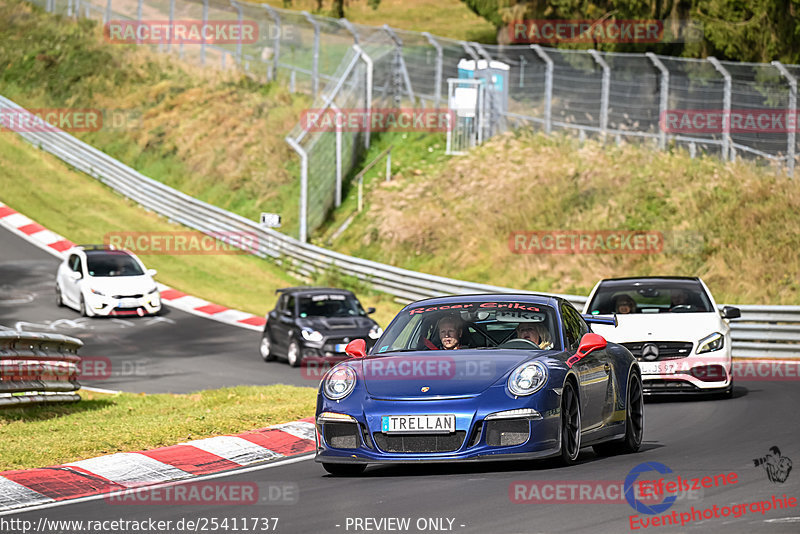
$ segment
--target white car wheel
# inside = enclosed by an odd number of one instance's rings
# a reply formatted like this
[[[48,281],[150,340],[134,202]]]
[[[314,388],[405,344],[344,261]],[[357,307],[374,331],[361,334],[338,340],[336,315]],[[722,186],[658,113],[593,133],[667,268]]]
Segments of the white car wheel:
[[[294,367],[298,367],[300,364],[300,350],[297,341],[292,340],[289,345],[287,352],[287,359],[290,366]]]

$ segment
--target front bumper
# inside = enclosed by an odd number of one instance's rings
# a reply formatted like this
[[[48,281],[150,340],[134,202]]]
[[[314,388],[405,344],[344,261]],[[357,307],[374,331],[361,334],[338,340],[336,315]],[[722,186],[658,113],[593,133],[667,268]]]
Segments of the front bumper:
[[[514,407],[506,398],[504,406],[479,397],[429,401],[401,401],[367,398],[359,410],[346,410],[344,406],[331,403],[322,410],[348,414],[353,421],[333,421],[316,416],[317,450],[315,461],[327,463],[432,463],[458,461],[483,461],[544,458],[558,455],[560,451],[560,400],[556,392],[544,391],[541,398],[524,400]],[[451,413],[456,415],[455,434],[385,434],[381,428],[381,416],[402,415],[424,415],[436,413]],[[486,417],[492,413],[523,407],[525,401],[529,407],[538,406],[538,416],[491,420]]]
[[[666,360],[661,360],[657,362],[641,362],[644,394],[687,393],[704,393],[714,391],[724,391],[732,385],[732,362],[730,356],[725,354],[718,356],[692,356],[685,358]],[[647,363],[654,363],[658,365],[658,372],[647,373]]]
[[[161,309],[161,302],[159,292],[137,296],[117,298],[112,296],[98,295],[90,292],[84,296],[86,305],[92,314],[100,316],[139,316],[157,314]]]

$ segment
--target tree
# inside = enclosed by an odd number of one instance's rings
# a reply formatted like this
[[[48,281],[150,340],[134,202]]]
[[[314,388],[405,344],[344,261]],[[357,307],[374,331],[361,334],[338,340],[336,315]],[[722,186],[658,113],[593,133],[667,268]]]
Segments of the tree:
[[[330,11],[332,16],[336,18],[344,18],[345,14],[344,9],[349,3],[358,0],[331,0],[331,6]],[[374,9],[377,9],[380,3],[380,0],[366,0],[368,5]],[[320,13],[323,9],[324,0],[316,0],[317,7],[316,11]],[[292,0],[283,0],[284,6],[289,6],[292,4]]]

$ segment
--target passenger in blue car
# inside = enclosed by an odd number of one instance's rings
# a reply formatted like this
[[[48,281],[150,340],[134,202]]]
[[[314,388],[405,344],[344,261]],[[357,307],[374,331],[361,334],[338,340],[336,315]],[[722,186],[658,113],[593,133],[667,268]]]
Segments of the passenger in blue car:
[[[515,333],[516,338],[528,340],[544,350],[551,349],[553,345],[550,335],[543,323],[521,322],[517,327]]]
[[[437,328],[442,346],[443,350],[453,350],[461,348],[461,338],[463,334],[463,322],[458,317],[449,315],[440,319],[438,323]]]

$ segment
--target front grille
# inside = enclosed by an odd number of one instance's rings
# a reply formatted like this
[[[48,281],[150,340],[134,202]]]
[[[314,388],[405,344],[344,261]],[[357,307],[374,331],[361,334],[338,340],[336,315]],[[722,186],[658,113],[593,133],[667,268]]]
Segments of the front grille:
[[[134,294],[132,295],[113,295],[113,298],[118,299],[137,299],[143,297],[143,294]]]
[[[681,380],[663,380],[659,379],[655,380],[645,380],[643,382],[643,388],[646,393],[675,392],[698,392],[702,390],[691,383]]]
[[[486,437],[487,445],[492,446],[513,446],[522,444],[528,441],[530,425],[527,419],[502,419],[485,421],[487,438]]]
[[[691,354],[693,344],[690,342],[655,341],[651,342],[646,342],[622,343],[639,361],[652,361],[676,359],[687,357]],[[659,355],[655,358],[649,357],[643,359],[643,353],[645,345],[652,345],[656,346]]]
[[[407,453],[424,453],[451,452],[459,449],[465,440],[466,435],[466,431],[456,431],[455,433],[447,434],[412,434],[390,435],[379,432],[373,433],[373,437],[377,447],[386,452]]]
[[[323,424],[325,441],[331,448],[354,449],[359,446],[359,426],[354,423],[327,423]]]

